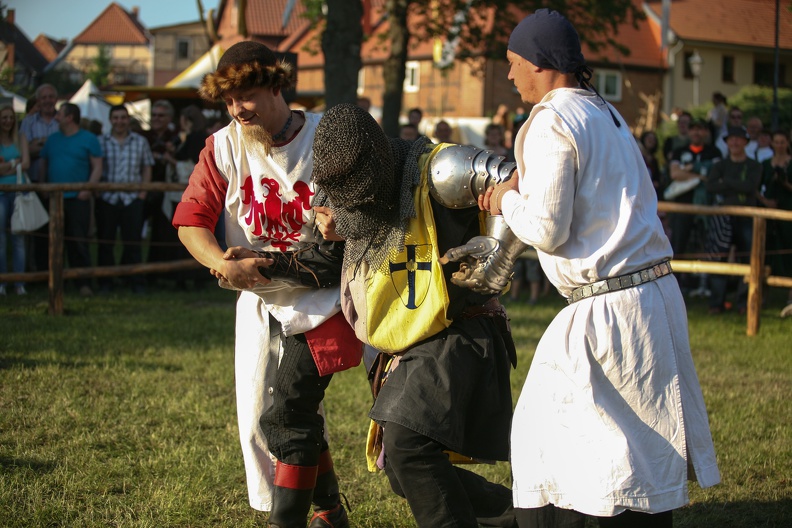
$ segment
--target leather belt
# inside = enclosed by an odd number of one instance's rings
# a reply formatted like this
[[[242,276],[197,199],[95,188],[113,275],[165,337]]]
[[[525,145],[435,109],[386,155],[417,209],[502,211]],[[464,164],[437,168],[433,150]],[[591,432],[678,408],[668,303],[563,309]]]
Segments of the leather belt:
[[[595,282],[575,289],[567,300],[568,305],[586,298],[632,287],[652,281],[664,276],[673,273],[669,261],[665,261],[655,265],[636,272]]]

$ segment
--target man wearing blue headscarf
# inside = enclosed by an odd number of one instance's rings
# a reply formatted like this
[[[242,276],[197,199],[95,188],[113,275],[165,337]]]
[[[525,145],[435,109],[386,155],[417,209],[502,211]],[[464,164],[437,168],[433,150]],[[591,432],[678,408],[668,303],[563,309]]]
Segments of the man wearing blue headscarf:
[[[583,527],[587,516],[598,517],[601,527],[671,527],[673,510],[689,503],[687,481],[696,478],[702,487],[716,485],[720,480],[704,402],[690,352],[685,304],[668,262],[673,254],[656,213],[656,195],[638,147],[621,115],[594,90],[575,29],[560,13],[543,9],[522,20],[509,39],[509,76],[525,102],[535,105],[514,141],[519,177],[500,184],[480,198],[480,206],[502,216],[521,241],[536,248],[545,274],[569,303],[548,327],[538,346],[514,414],[511,441],[514,504],[520,527]]]

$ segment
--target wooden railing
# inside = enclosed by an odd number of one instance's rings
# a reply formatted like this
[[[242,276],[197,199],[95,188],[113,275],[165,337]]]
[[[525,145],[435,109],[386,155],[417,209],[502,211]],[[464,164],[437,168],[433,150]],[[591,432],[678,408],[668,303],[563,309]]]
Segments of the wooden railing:
[[[17,281],[24,282],[48,281],[49,293],[49,314],[54,315],[62,315],[64,310],[64,279],[107,277],[175,271],[199,268],[200,264],[192,259],[165,262],[105,267],[76,268],[64,269],[64,208],[63,193],[87,190],[92,192],[123,191],[131,192],[140,191],[183,191],[187,185],[180,183],[138,183],[122,184],[100,183],[43,184],[0,185],[0,192],[33,191],[49,193],[49,235],[48,270],[44,272],[10,273],[0,274],[0,283]]]
[[[49,270],[45,272],[0,274],[0,282],[25,281],[29,282],[49,280],[49,313],[55,315],[63,314],[63,279],[103,277],[164,272],[200,268],[199,264],[191,259],[168,262],[106,267],[77,268],[64,270],[63,205],[63,193],[86,190],[94,192],[111,191],[184,191],[185,184],[174,183],[122,184],[98,183],[76,183],[72,184],[46,184],[0,185],[0,192],[33,191],[49,193],[50,200],[49,211]],[[728,215],[753,217],[753,238],[749,264],[728,263],[697,260],[672,260],[672,266],[675,271],[683,273],[703,273],[742,276],[748,281],[747,335],[752,336],[758,334],[763,291],[763,285],[792,288],[792,277],[771,276],[769,270],[764,264],[765,256],[766,220],[792,221],[792,212],[774,209],[732,206],[703,206],[659,201],[658,210],[662,212],[701,215]]]
[[[747,336],[754,336],[758,333],[760,324],[760,313],[763,294],[762,285],[792,288],[792,277],[771,276],[769,270],[765,265],[766,229],[766,220],[792,221],[792,211],[754,207],[734,206],[704,206],[671,202],[659,202],[658,210],[662,212],[701,215],[723,215],[753,217],[753,235],[749,264],[743,264],[694,260],[672,260],[672,267],[675,271],[685,273],[704,273],[743,276],[748,283],[747,316]]]

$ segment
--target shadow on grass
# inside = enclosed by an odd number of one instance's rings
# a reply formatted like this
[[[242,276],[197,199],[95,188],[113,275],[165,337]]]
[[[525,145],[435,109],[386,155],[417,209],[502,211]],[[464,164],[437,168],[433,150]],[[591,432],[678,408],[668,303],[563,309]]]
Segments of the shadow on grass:
[[[730,528],[788,528],[792,520],[792,499],[782,499],[774,502],[748,501],[698,503],[675,511],[674,518],[674,528],[701,528],[705,527]]]
[[[55,462],[30,459],[15,458],[0,456],[0,468],[4,472],[11,472],[23,469],[32,471],[36,473],[48,473],[54,470],[58,466]]]
[[[56,367],[60,369],[77,369],[94,368],[97,366],[105,366],[109,363],[106,356],[97,356],[95,361],[86,360],[84,357],[76,361],[70,361],[43,359],[35,359],[18,356],[12,357],[0,357],[0,370],[9,369],[19,367],[26,369],[33,369],[43,367]],[[180,372],[185,369],[181,366],[172,364],[151,362],[131,361],[125,358],[125,360],[114,362],[128,370],[152,371]]]

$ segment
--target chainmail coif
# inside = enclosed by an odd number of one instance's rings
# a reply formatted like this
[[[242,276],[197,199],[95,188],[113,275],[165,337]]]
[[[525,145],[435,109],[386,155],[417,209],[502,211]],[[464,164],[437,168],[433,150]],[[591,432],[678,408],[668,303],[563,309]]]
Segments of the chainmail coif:
[[[399,139],[389,139],[376,122],[366,111],[352,104],[340,104],[327,111],[317,126],[314,142],[314,164],[313,179],[320,191],[329,201],[338,234],[346,239],[344,269],[358,265],[363,261],[376,270],[384,264],[391,249],[402,249],[407,220],[416,215],[412,194],[414,186],[420,182],[420,170],[416,162],[429,140],[422,138],[413,143]]]

